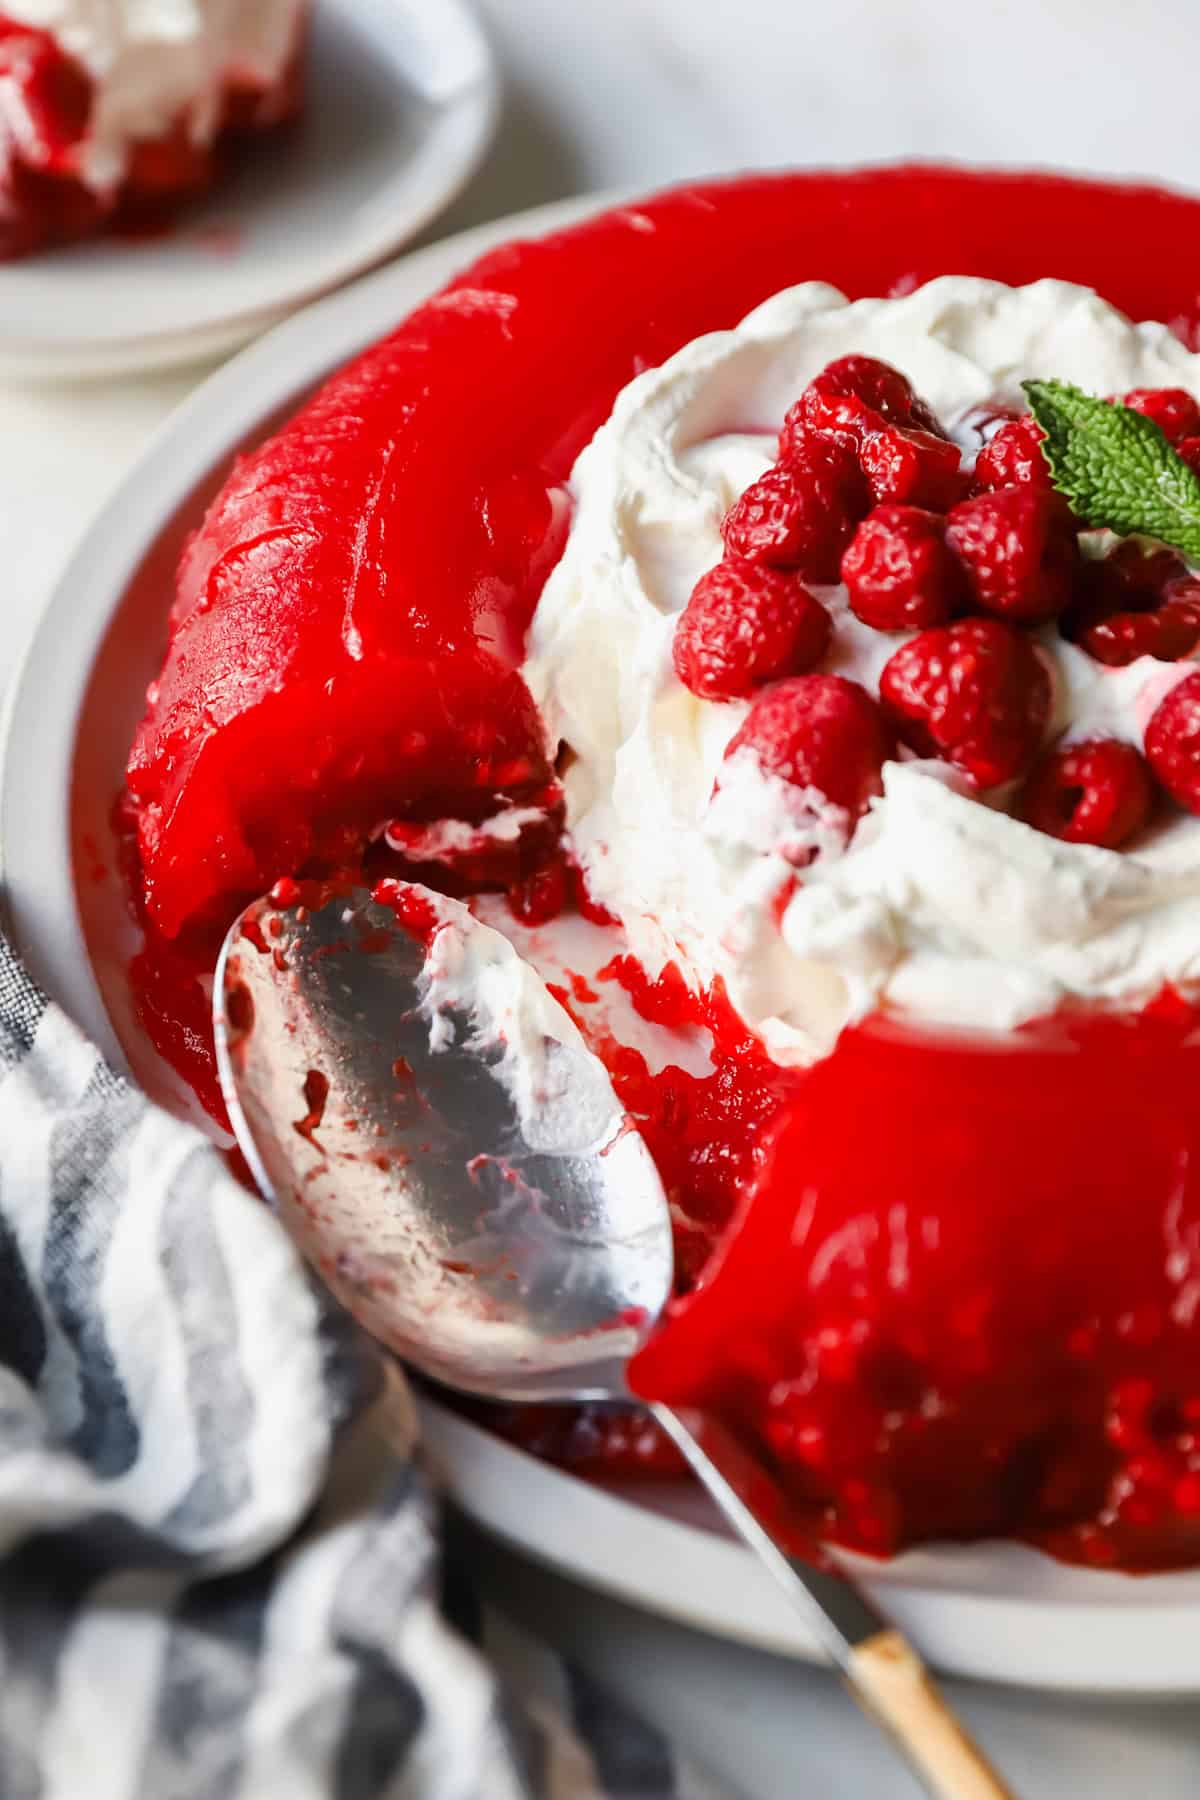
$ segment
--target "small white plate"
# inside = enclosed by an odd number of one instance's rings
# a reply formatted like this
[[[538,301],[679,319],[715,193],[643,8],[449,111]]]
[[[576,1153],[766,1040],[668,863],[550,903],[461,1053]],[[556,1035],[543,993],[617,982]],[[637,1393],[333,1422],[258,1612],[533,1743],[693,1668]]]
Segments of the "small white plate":
[[[322,377],[389,329],[453,274],[498,242],[567,224],[598,203],[572,201],[508,219],[434,245],[329,298],[283,325],[209,379],[166,423],[84,536],[55,590],[10,696],[0,751],[0,838],[7,923],[34,975],[118,1062],[124,1060],[154,1097],[179,1102],[179,1091],[130,1016],[127,974],[131,924],[114,863],[110,819],[147,683],[158,669],[179,548],[240,447],[256,441]],[[1200,1571],[1138,1579],[1068,1567],[1014,1544],[982,1544],[911,1552],[884,1566],[857,1560],[854,1567],[936,1663],[952,1672],[1029,1686],[1132,1694],[1200,1692]],[[428,1401],[424,1411],[428,1448],[462,1507],[499,1536],[572,1576],[697,1627],[786,1654],[812,1656],[813,1646],[753,1557],[725,1535],[702,1497],[682,1486],[605,1491],[537,1461]]]
[[[160,238],[103,238],[0,267],[0,378],[74,378],[166,366],[227,352],[301,304],[389,256],[446,206],[476,168],[493,134],[499,86],[490,46],[464,0],[317,0],[312,30],[307,105],[298,127],[254,145],[231,179]]]

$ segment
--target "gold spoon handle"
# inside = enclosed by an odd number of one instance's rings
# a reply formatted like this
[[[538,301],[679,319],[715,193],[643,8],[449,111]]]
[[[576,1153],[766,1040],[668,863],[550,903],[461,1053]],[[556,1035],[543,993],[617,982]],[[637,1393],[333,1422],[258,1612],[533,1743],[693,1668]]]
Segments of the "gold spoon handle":
[[[844,1673],[851,1692],[887,1727],[937,1800],[1017,1800],[1012,1790],[998,1775],[950,1707],[916,1651],[898,1630],[886,1627],[852,1649]]]

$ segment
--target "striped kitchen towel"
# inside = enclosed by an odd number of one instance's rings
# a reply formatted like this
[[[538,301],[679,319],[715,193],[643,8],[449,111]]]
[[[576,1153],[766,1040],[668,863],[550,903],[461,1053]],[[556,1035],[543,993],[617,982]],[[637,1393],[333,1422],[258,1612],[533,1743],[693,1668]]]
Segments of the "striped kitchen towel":
[[[310,1279],[274,1216],[236,1182],[203,1136],[150,1106],[31,984],[7,945],[0,941],[0,1797],[4,1800],[611,1800],[716,1794],[679,1764],[669,1744],[543,1650],[522,1646],[523,1693],[509,1690],[504,1669],[450,1628],[439,1609],[438,1513],[392,1393],[382,1434],[385,1387],[401,1379]]]

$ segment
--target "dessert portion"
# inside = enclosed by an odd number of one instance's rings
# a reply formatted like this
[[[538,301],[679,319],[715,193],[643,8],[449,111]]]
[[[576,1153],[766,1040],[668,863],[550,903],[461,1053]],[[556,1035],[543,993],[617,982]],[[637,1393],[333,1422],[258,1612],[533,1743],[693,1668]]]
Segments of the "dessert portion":
[[[1110,296],[1145,314],[1087,223],[1167,231],[1169,197],[1083,184],[920,171],[765,179],[685,191],[484,260],[345,372],[235,472],[185,553],[169,649],[129,762],[128,804],[147,947],[134,976],[148,1030],[200,1092],[206,1084],[204,975],[236,909],[282,876],[346,865],[473,895],[472,910],[535,965],[599,1057],[656,1160],[673,1208],[681,1300],[632,1372],[643,1393],[716,1410],[825,1537],[879,1554],[928,1538],[1021,1535],[1073,1559],[1133,1569],[1200,1561],[1200,1123],[1190,1097],[1200,1066],[1200,584],[1165,538],[1193,500],[1200,361],[1166,325],[1136,324],[1081,284],[1026,278],[1093,257]],[[1064,478],[1063,443],[1040,422],[1062,398],[1126,433],[1108,460],[1110,518]],[[655,1441],[612,1419],[554,1417],[531,1426],[589,1465],[658,1465]],[[1146,425],[1158,507],[1176,506],[1153,540],[1128,518],[1119,465],[1130,417]],[[986,184],[996,280],[907,273],[979,265],[967,205]],[[1154,310],[1178,310],[1161,280]]]
[[[0,257],[13,258],[112,227],[160,224],[171,209],[206,192],[219,179],[231,140],[276,126],[294,117],[300,107],[302,43],[308,0],[185,0],[184,4],[122,0],[99,6],[88,0],[5,0],[0,15]]]

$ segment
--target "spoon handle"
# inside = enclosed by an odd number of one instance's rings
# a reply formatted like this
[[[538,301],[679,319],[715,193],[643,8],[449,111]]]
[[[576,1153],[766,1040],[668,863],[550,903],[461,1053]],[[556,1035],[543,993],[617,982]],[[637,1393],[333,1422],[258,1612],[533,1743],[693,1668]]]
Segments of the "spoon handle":
[[[789,1555],[704,1448],[686,1416],[659,1404],[651,1410],[735,1531],[773,1575],[807,1622],[858,1705],[889,1733],[934,1800],[1017,1800],[1013,1790],[999,1777],[950,1708],[915,1649],[896,1628],[887,1625],[856,1586],[841,1574],[812,1566]]]

